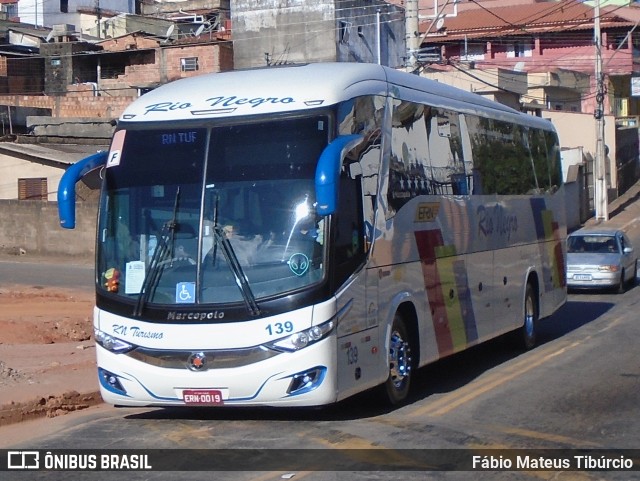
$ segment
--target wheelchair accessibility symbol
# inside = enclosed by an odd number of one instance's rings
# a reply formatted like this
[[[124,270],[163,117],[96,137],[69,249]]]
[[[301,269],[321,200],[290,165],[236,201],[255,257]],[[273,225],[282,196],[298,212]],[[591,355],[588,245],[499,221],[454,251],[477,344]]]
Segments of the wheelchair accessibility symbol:
[[[195,303],[195,282],[181,282],[176,285],[176,303]]]

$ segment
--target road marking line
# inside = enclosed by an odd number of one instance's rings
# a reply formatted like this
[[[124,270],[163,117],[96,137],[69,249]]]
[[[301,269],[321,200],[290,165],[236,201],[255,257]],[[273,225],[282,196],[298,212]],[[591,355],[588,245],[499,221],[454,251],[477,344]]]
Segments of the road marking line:
[[[477,380],[441,397],[433,402],[409,412],[408,416],[412,417],[425,416],[441,416],[462,405],[532,369],[536,368],[557,356],[584,343],[592,338],[594,334],[589,334],[574,342],[562,341],[551,346],[545,346],[516,362],[499,370],[499,372],[490,373],[486,378]],[[613,328],[620,322],[621,318],[617,317],[598,330],[595,334],[603,333]],[[537,360],[529,360],[533,355],[542,356]],[[552,352],[545,355],[548,351]]]
[[[497,372],[491,374],[484,379],[472,382],[453,392],[446,395],[435,401],[413,411],[408,414],[410,417],[427,416],[441,416],[460,406],[501,385],[545,363],[563,353],[581,344],[584,340],[580,340],[563,346],[558,349],[554,346],[555,351],[545,355],[536,360],[531,360],[529,356]],[[543,351],[537,354],[544,354]]]
[[[597,443],[590,442],[584,439],[576,439],[566,436],[536,431],[522,428],[500,425],[481,425],[480,429],[486,429],[501,433],[514,435],[526,438],[546,441],[568,445],[572,447],[587,448],[585,447],[601,448],[602,446]]]
[[[314,437],[312,440],[331,449],[339,450],[341,454],[353,460],[371,464],[374,471],[376,460],[372,461],[373,453],[366,451],[384,450],[384,459],[386,465],[396,465],[405,466],[414,465],[422,470],[437,469],[437,467],[424,464],[420,459],[413,458],[401,453],[402,449],[395,447],[391,448],[378,444],[374,444],[370,441],[364,438],[346,433],[342,433],[346,435],[344,440],[333,442],[326,439]]]
[[[286,479],[292,479],[299,480],[315,472],[311,471],[298,471],[294,472],[290,471],[291,472],[278,472],[280,473],[268,472],[264,473],[256,477],[252,477],[250,481],[268,481]],[[288,474],[295,474],[291,477],[287,477]]]

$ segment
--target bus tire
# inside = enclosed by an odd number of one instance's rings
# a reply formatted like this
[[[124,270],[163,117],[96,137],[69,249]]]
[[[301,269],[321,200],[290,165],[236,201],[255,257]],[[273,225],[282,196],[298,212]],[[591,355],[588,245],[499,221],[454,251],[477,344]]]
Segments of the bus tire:
[[[394,317],[389,340],[389,375],[384,387],[387,401],[392,405],[398,405],[405,401],[408,396],[411,382],[412,370],[411,340],[404,320],[400,314],[396,313]]]
[[[536,346],[537,335],[536,331],[538,319],[538,306],[535,293],[535,290],[531,283],[527,283],[524,305],[524,321],[520,330],[522,343],[525,350],[529,350]]]

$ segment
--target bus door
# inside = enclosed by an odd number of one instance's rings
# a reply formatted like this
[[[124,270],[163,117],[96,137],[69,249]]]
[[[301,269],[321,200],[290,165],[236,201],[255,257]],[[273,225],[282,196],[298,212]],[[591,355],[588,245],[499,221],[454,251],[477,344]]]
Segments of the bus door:
[[[333,247],[334,271],[336,285],[342,285],[337,294],[338,306],[338,387],[341,397],[375,385],[379,376],[380,349],[378,331],[378,283],[377,270],[366,269],[366,261],[369,243],[364,221],[372,226],[375,196],[367,195],[367,186],[363,186],[362,170],[358,162],[344,168],[340,178],[338,205],[333,224],[335,231]]]

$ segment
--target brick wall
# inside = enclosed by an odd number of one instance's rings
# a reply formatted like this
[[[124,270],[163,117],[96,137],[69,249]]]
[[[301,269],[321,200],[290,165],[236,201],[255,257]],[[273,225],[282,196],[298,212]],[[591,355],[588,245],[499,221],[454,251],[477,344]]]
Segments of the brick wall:
[[[126,66],[124,74],[112,79],[100,79],[100,96],[96,96],[95,86],[90,83],[70,84],[66,86],[67,96],[50,95],[0,95],[0,105],[40,108],[50,111],[53,117],[70,118],[96,118],[113,119],[118,118],[127,106],[137,98],[138,91],[130,86],[144,86],[164,83],[182,78],[195,76],[207,73],[233,70],[233,52],[231,46],[223,43],[210,43],[198,45],[188,44],[181,46],[159,48],[148,52],[138,59],[140,63]],[[198,57],[198,70],[187,72],[181,71],[181,58]],[[0,56],[0,82],[6,67],[6,58]],[[26,86],[14,86],[16,91],[28,90]],[[12,81],[26,80],[16,77],[11,77]],[[145,46],[145,39],[138,39]]]
[[[218,45],[191,46],[169,48],[171,49],[165,49],[165,56],[166,74],[169,81],[183,78],[196,76],[205,73],[214,73],[220,71],[219,49]],[[192,58],[194,57],[198,59],[198,70],[194,71],[181,71],[181,58]]]
[[[106,92],[111,92],[113,96],[136,94],[135,90],[128,88],[132,86],[145,86],[155,84],[161,84],[183,78],[196,76],[208,73],[233,70],[233,52],[229,46],[218,44],[205,44],[201,45],[189,45],[167,48],[157,49],[154,63],[139,63],[126,66],[124,74],[114,79],[101,79],[100,85]],[[181,58],[198,57],[198,71],[181,71]]]
[[[82,92],[75,91],[73,96],[60,97],[17,95],[4,95],[0,96],[0,105],[5,105],[40,108],[50,110],[53,117],[70,118],[76,118],[81,117],[113,119],[119,117],[124,110],[136,97],[135,95],[126,97],[93,96],[92,90],[86,90]]]

